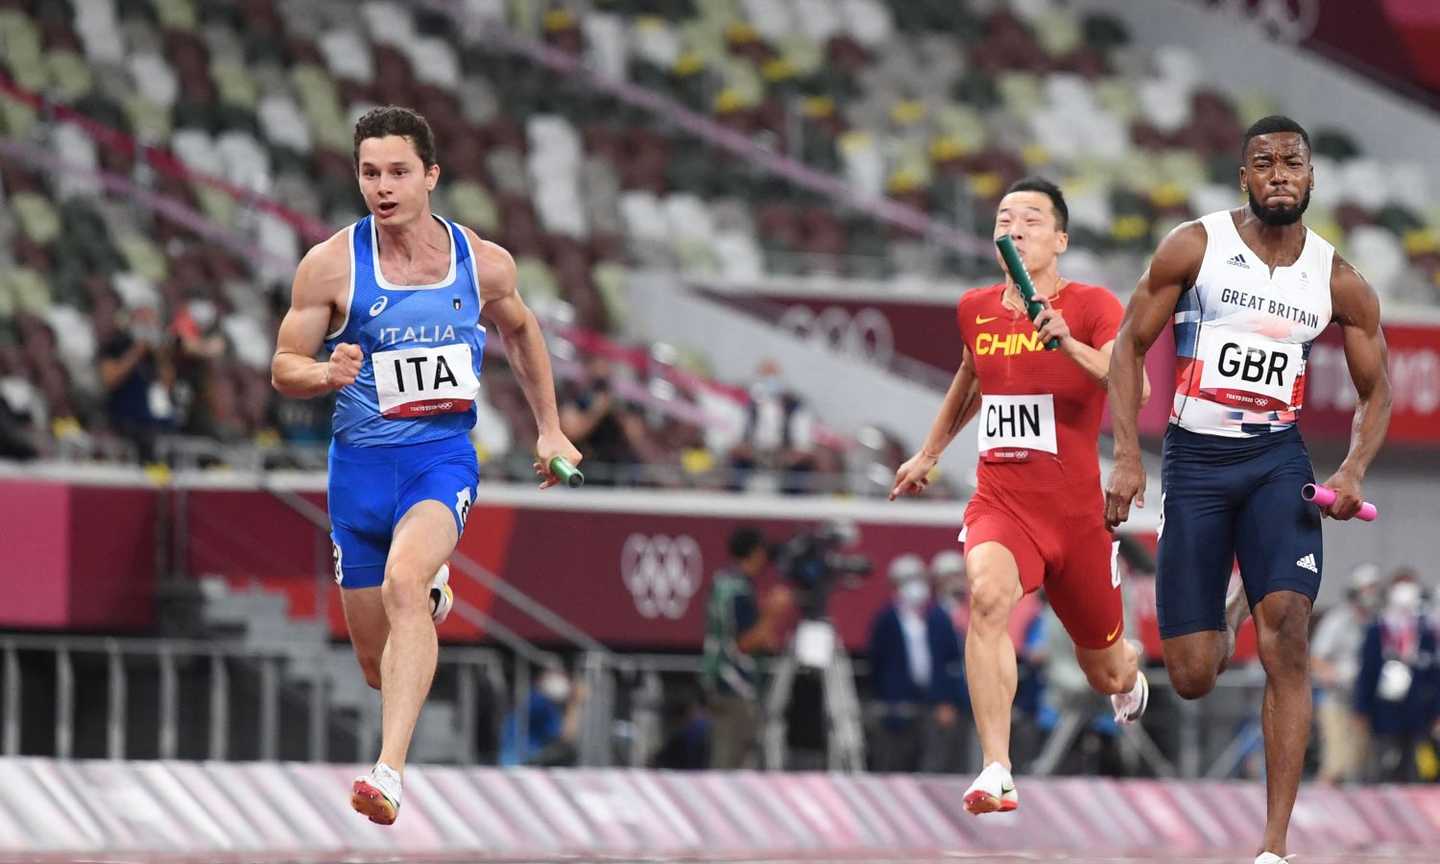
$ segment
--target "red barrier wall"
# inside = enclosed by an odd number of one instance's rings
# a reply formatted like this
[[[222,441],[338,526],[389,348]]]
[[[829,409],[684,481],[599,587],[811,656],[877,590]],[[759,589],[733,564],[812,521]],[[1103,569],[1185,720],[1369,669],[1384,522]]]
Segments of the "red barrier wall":
[[[286,595],[292,617],[325,616],[335,637],[348,636],[332,572],[329,538],[274,495],[256,490],[164,490],[0,481],[0,518],[7,534],[0,548],[0,627],[43,628],[121,632],[143,629],[152,623],[158,507],[164,496],[178,496],[167,505],[184,513],[180,571],[194,578],[220,576],[240,591],[251,585]],[[698,498],[694,506],[618,508],[598,498],[577,499],[575,509],[484,501],[473,507],[459,551],[500,576],[615,649],[700,650],[705,600],[714,571],[725,564],[728,535],[740,523],[758,526],[774,541],[788,538],[818,522],[807,511],[814,503],[796,499],[794,517],[748,518],[715,513]],[[873,614],[891,599],[886,570],[895,557],[912,552],[927,557],[956,546],[957,526],[860,521],[861,542],[855,550],[873,559],[875,573],[835,592],[828,609],[849,649],[862,650]],[[458,596],[534,642],[554,642],[557,636],[457,570],[451,580]],[[1159,655],[1152,582],[1127,584],[1127,602],[1148,652]],[[439,630],[445,641],[474,641],[485,634],[453,615]],[[782,581],[773,569],[760,580],[761,592]],[[1240,656],[1252,656],[1252,636],[1244,632]],[[308,492],[303,497],[323,509],[326,496]],[[558,503],[566,493],[552,490],[544,499]]]
[[[118,631],[142,630],[152,624],[155,581],[156,492],[146,488],[118,488],[29,481],[6,481],[0,485],[0,627]]]

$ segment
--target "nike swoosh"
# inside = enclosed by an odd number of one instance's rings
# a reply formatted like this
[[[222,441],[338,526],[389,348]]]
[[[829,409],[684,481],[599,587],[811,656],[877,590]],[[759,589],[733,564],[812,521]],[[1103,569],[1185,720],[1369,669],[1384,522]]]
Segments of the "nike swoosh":
[[[1122,617],[1122,619],[1111,633],[1107,635],[1106,640],[1107,643],[1113,641],[1123,628],[1124,622]]]
[[[975,321],[976,325],[982,325],[998,319],[998,316],[994,316],[986,317],[977,315]]]
[[[1002,795],[1010,793],[1015,791],[1015,787],[1013,785],[1006,787],[1002,785],[1001,790]]]

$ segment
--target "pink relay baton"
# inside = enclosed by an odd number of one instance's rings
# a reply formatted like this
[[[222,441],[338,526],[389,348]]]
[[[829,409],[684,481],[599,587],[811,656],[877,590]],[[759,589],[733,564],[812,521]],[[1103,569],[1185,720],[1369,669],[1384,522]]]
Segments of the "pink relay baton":
[[[1328,506],[1336,500],[1337,496],[1333,490],[1323,485],[1311,483],[1302,487],[1301,495],[1304,500],[1321,507]],[[1378,515],[1377,509],[1371,502],[1363,502],[1355,518],[1365,521],[1374,521]]]

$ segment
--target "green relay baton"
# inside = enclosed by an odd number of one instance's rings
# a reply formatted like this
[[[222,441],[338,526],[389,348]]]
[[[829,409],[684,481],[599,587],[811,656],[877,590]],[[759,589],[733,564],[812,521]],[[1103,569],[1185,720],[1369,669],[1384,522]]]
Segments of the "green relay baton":
[[[996,239],[996,243],[1007,268],[1025,303],[1028,316],[1032,323],[1044,308],[1042,302],[1038,299],[1031,279],[1010,235],[1006,234]],[[1059,338],[1052,338],[1045,345],[1046,350],[1056,350],[1059,346]]]
[[[584,474],[575,466],[562,456],[555,456],[549,462],[548,466],[551,472],[570,488],[580,488],[585,482]]]

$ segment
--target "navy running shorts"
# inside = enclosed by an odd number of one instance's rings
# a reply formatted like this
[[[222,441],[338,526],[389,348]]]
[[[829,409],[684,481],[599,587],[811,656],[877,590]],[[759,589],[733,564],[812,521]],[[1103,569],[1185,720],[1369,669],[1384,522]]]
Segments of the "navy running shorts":
[[[1205,630],[1223,630],[1225,596],[1236,558],[1251,608],[1273,591],[1289,590],[1315,599],[1320,585],[1323,552],[1320,509],[1300,498],[1301,486],[1314,481],[1311,460],[1297,428],[1245,438],[1232,438],[1194,433],[1171,424],[1165,434],[1162,464],[1161,524],[1157,566],[1157,613],[1161,636],[1167,639]]]
[[[422,501],[436,500],[450,509],[459,536],[478,490],[478,465],[475,452],[466,434],[429,442],[391,446],[355,447],[332,441],[329,453],[328,496],[336,580],[344,589],[381,586],[394,527],[413,505]]]

